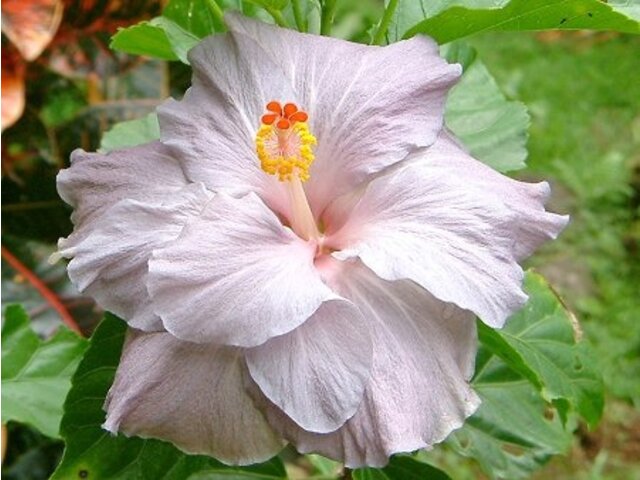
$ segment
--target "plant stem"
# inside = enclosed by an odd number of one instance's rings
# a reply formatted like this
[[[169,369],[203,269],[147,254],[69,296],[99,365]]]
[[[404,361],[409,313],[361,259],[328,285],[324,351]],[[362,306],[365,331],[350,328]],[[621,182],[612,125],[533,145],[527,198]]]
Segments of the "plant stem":
[[[303,16],[301,7],[300,0],[292,0],[292,4],[294,16],[298,30],[301,32],[307,32],[307,25],[306,20]]]
[[[337,4],[337,0],[325,0],[322,7],[321,28],[321,35],[329,36],[331,32],[332,24],[334,19],[335,11]]]
[[[82,336],[80,328],[56,294],[39,278],[4,246],[1,246],[1,256],[8,264],[28,281],[40,294],[44,299],[59,315],[64,323],[72,330]]]
[[[352,480],[353,478],[352,474],[352,470],[346,467],[344,467],[340,477],[339,476],[340,480]]]
[[[225,25],[224,17],[224,13],[223,11],[216,1],[217,0],[207,0],[206,2],[211,12],[222,25]]]
[[[265,7],[266,10],[271,16],[274,20],[278,26],[287,28],[286,27],[288,26],[286,21],[282,15],[280,11],[273,8]]]
[[[398,0],[389,0],[389,2],[381,20],[380,24],[373,39],[372,44],[380,45],[384,45],[385,36],[387,32],[389,25],[394,14],[398,4]]]
[[[51,200],[49,201],[44,201],[30,202],[20,203],[6,204],[1,207],[2,212],[12,212],[29,210],[38,209],[42,209],[59,207],[61,204],[61,202],[57,200]]]

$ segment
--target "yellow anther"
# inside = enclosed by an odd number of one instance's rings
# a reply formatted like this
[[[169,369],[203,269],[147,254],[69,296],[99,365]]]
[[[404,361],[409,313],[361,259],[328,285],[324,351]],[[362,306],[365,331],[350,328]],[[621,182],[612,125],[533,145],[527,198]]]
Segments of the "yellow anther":
[[[280,181],[290,181],[295,176],[302,181],[308,180],[310,167],[314,159],[312,146],[317,144],[316,138],[312,135],[306,122],[308,115],[291,103],[287,103],[282,110],[279,102],[270,102],[265,109],[269,112],[261,117],[262,123],[255,135],[256,151],[262,170],[271,175],[277,175]]]

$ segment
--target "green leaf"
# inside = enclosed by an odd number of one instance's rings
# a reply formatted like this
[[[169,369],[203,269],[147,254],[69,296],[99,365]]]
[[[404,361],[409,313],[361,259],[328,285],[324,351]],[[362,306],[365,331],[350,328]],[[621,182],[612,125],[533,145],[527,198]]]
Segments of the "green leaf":
[[[150,24],[151,24],[162,29],[166,35],[173,52],[182,63],[189,64],[187,55],[190,49],[194,47],[201,39],[183,28],[178,24],[168,18],[162,16],[151,20]]]
[[[308,454],[304,456],[313,466],[316,473],[323,477],[337,477],[342,467],[340,463],[317,454]]]
[[[564,421],[570,410],[574,410],[584,418],[591,427],[595,426],[602,415],[604,402],[602,378],[596,367],[596,360],[585,342],[576,342],[575,320],[542,276],[529,272],[525,279],[525,289],[531,298],[523,309],[509,319],[507,329],[495,330],[483,325],[479,326],[479,336],[483,345],[530,381],[539,390],[546,401],[554,402]]]
[[[69,84],[66,83],[53,86],[47,91],[47,98],[46,102],[41,109],[39,115],[43,122],[49,127],[58,127],[72,120],[81,110],[87,103],[86,98],[83,97],[80,91]]]
[[[183,63],[189,64],[187,53],[192,48],[203,38],[216,32],[221,32],[225,30],[225,24],[214,15],[210,7],[211,3],[219,0],[171,0],[165,8],[162,15],[151,22],[164,30],[174,52]]]
[[[48,340],[42,341],[30,326],[30,320],[22,306],[13,305],[6,308],[2,335],[2,423],[12,420],[30,424],[49,437],[58,437],[63,408],[63,403],[71,384],[71,378],[87,346],[87,342],[72,332],[62,327]]]
[[[398,0],[398,4],[395,11],[388,29],[386,36],[389,43],[401,40],[406,32],[413,27],[414,27],[419,20],[430,18],[443,11],[454,6],[463,6],[467,8],[481,9],[484,8],[497,8],[508,3],[510,0]],[[385,6],[389,5],[389,0],[385,0]]]
[[[251,470],[247,469],[224,467],[217,469],[206,470],[190,475],[187,480],[282,480],[286,479],[286,472],[281,462],[277,460],[272,461],[255,467],[251,467]]]
[[[164,9],[162,15],[165,18],[170,20],[194,37],[200,39],[218,31],[223,31],[224,27],[213,14],[209,4],[215,0],[171,0]]]
[[[465,424],[463,428],[452,435],[448,441],[457,452],[476,459],[491,478],[515,479],[528,477],[530,473],[544,464],[551,456],[563,453],[569,448],[572,438],[570,427],[566,425],[567,410],[571,407],[593,425],[602,413],[603,391],[601,379],[594,366],[595,362],[584,343],[575,341],[574,319],[543,278],[529,271],[525,278],[525,288],[530,298],[524,308],[509,319],[504,329],[497,331],[479,324],[480,349],[477,358],[476,373],[472,383],[482,402],[480,408]]]
[[[148,56],[165,60],[177,60],[178,56],[174,51],[171,43],[164,29],[160,26],[154,25],[149,22],[142,22],[127,28],[120,28],[116,34],[111,38],[110,48],[123,52],[131,54]]]
[[[517,0],[492,2],[488,0],[449,1],[447,9],[435,14],[438,8],[442,9],[442,2],[435,8],[429,6],[430,2],[426,0],[414,2],[424,9],[424,14],[412,17],[425,19],[409,28],[401,34],[404,39],[419,33],[427,34],[442,44],[480,32],[495,31],[516,31],[558,29],[581,29],[615,31],[630,33],[640,33],[640,24],[624,14],[636,11],[632,8],[618,9],[600,0]],[[404,0],[396,14],[398,19],[389,37],[396,37],[405,26],[410,13],[416,14],[419,6],[413,5],[410,12],[405,11],[414,0]]]
[[[146,55],[167,60],[179,60],[188,65],[187,52],[203,38],[211,34],[226,30],[222,20],[214,15],[211,6],[220,0],[171,0],[164,9],[162,15],[147,22],[143,22],[119,31],[112,39],[111,48],[133,54]],[[221,2],[220,10],[229,6],[238,6],[235,1]]]
[[[530,120],[526,107],[521,102],[511,101],[506,98],[485,66],[475,55],[475,50],[461,44],[447,50],[447,59],[451,62],[458,62],[463,64],[465,71],[460,81],[451,91],[447,100],[445,115],[446,124],[466,146],[474,157],[501,172],[511,171],[524,168],[527,155],[526,145]]]
[[[249,0],[249,1],[258,5],[268,10],[274,9],[277,10],[283,10],[289,4],[289,0]]]
[[[160,136],[159,126],[157,116],[154,112],[144,117],[137,119],[118,123],[103,135],[101,142],[99,151],[103,152],[135,146],[157,140]]]
[[[355,470],[352,475],[355,480],[450,480],[450,477],[444,472],[428,464],[416,460],[407,456],[392,457],[388,465],[382,469],[365,468]]]
[[[202,478],[246,479],[271,478],[286,478],[283,464],[276,458],[264,464],[243,468],[229,468],[209,457],[197,455],[186,455],[169,443],[157,440],[147,440],[135,437],[113,436],[101,428],[105,415],[102,406],[115,374],[127,328],[124,322],[108,313],[91,338],[90,345],[72,380],[72,387],[65,403],[61,431],[67,446],[61,462],[51,480],[66,480],[73,478],[135,480],[185,480],[197,473],[204,472],[215,476]]]
[[[451,435],[448,442],[459,454],[474,458],[491,478],[512,479],[527,478],[531,473],[546,463],[552,456],[566,452],[571,445],[572,434],[564,429],[561,422],[536,391],[528,382],[508,368],[501,360],[493,356],[482,366],[480,375],[473,382],[476,391],[482,400],[482,404],[476,413],[470,417],[462,428]]]

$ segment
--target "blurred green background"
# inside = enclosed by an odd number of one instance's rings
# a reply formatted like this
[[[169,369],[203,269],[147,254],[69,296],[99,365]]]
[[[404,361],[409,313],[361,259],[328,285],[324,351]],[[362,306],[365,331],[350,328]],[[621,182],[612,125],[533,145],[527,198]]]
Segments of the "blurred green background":
[[[528,168],[513,175],[522,180],[550,180],[553,190],[550,209],[571,215],[571,222],[558,240],[547,245],[529,263],[548,278],[578,318],[599,359],[607,390],[604,420],[595,432],[579,429],[571,455],[554,459],[550,465],[534,476],[539,479],[640,479],[640,204],[640,38],[608,33],[550,31],[542,33],[494,33],[473,37],[470,41],[507,96],[525,102],[531,116]],[[462,469],[453,478],[479,478],[477,471]],[[457,468],[449,462],[450,472]]]
[[[508,97],[526,103],[531,117],[528,168],[515,174],[520,180],[550,180],[554,189],[550,209],[571,215],[572,221],[559,240],[546,246],[529,264],[549,279],[581,322],[586,337],[592,342],[604,374],[608,394],[605,417],[595,432],[579,427],[571,454],[554,460],[534,478],[581,479],[640,479],[640,274],[640,38],[611,33],[551,32],[539,33],[493,33],[473,37],[469,40]],[[158,13],[158,2],[133,2],[137,8],[122,9],[127,2],[67,2],[62,25],[42,56],[27,64],[3,35],[3,120],[5,93],[21,77],[26,91],[26,107],[16,123],[2,132],[2,271],[3,305],[18,301],[28,306],[37,330],[46,337],[59,323],[59,316],[23,274],[5,261],[8,254],[37,276],[59,298],[87,334],[101,315],[92,302],[75,292],[66,279],[63,265],[45,262],[57,238],[70,233],[69,210],[55,193],[55,176],[74,148],[97,149],[102,134],[114,123],[143,116],[169,95],[180,96],[189,83],[189,68],[181,64],[139,59],[110,51],[107,44],[115,28],[149,18]],[[1,478],[14,479],[46,478],[61,454],[61,444],[23,426],[10,424],[8,447]],[[364,15],[343,12],[336,34],[362,39],[369,22],[378,17],[378,3],[363,2]],[[429,455],[456,478],[484,478],[476,467],[444,452]]]

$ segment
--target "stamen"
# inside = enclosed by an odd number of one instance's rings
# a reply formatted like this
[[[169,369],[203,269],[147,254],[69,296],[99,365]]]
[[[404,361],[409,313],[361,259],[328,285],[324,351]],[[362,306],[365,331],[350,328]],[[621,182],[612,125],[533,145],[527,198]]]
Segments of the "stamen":
[[[316,138],[312,135],[306,122],[308,118],[307,113],[301,110],[294,103],[286,103],[282,109],[280,102],[272,101],[265,106],[268,112],[261,117],[261,125],[256,134],[256,151],[262,170],[271,175],[277,175],[279,180],[287,183],[287,188],[291,210],[290,215],[291,228],[301,237],[307,240],[313,239],[319,240],[321,236],[314,217],[306,197],[302,182],[308,180],[310,167],[314,159],[313,146],[317,143]]]
[[[312,147],[317,143],[315,137],[310,133],[307,122],[308,114],[300,109],[294,103],[287,103],[282,108],[280,102],[272,101],[265,106],[268,112],[261,117],[261,125],[256,135],[256,151],[263,171],[272,175],[277,175],[280,181],[291,181],[294,177],[303,182],[309,178],[309,170],[314,158]]]

